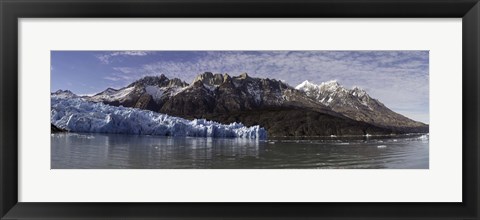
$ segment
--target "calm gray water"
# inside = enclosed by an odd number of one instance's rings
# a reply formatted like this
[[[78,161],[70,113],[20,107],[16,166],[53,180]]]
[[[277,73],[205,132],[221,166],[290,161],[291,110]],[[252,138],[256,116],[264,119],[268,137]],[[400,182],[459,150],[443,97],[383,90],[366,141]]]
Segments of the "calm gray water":
[[[391,137],[364,137],[357,139],[339,139],[333,138],[326,140],[273,140],[263,141],[243,139],[187,138],[101,134],[85,134],[64,133],[51,135],[51,169],[91,169],[115,169],[119,168],[136,169],[257,169],[301,168],[359,169],[389,169],[393,168],[408,169],[429,169],[429,145],[428,136],[414,135]]]

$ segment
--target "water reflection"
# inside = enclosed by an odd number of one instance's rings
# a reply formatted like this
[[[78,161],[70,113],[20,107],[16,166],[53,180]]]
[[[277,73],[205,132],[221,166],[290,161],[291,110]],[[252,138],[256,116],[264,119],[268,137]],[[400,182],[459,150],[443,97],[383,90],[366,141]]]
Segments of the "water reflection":
[[[224,139],[183,137],[179,138],[169,137],[99,134],[83,134],[68,133],[64,134],[53,134],[51,138],[52,169],[74,168],[78,169],[87,168],[98,168],[102,169],[123,168],[143,169],[148,168],[160,169],[180,168],[189,169],[193,168],[204,169],[215,168],[244,169],[267,168],[271,169],[282,168],[421,168],[428,168],[428,137],[418,136],[393,137],[386,138],[380,137],[364,139],[320,139],[316,140],[308,139],[300,140],[282,139],[263,141],[247,139]]]

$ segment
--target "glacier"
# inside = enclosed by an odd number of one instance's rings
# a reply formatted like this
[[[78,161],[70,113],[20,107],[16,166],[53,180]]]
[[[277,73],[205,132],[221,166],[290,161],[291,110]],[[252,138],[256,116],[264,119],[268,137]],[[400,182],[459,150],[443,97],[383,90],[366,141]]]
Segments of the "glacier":
[[[165,136],[190,137],[204,137],[237,138],[267,139],[267,131],[259,125],[247,127],[240,123],[223,124],[203,119],[199,119],[189,120],[150,111],[124,107],[122,106],[112,106],[101,103],[96,103],[87,101],[81,98],[66,98],[51,96],[51,123],[58,127],[72,132],[99,133],[110,133]]]

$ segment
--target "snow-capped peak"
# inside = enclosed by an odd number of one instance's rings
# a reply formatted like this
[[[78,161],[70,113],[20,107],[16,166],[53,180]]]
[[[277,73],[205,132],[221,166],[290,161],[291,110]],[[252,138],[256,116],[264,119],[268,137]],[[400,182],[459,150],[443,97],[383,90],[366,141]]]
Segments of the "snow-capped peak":
[[[51,96],[53,96],[61,98],[73,98],[78,97],[78,96],[69,90],[64,90],[59,89],[59,90],[55,91],[57,92],[51,93]]]
[[[360,103],[365,106],[369,107],[368,103],[370,99],[366,91],[358,87],[354,87],[349,90],[342,86],[335,80],[323,82],[318,85],[311,83],[307,80],[295,87],[298,90],[305,92],[307,96],[311,97],[328,106],[330,106],[333,104],[343,106],[347,105],[354,106],[354,108],[359,108],[353,103]]]
[[[356,86],[351,89],[353,90],[350,90],[352,95],[358,97],[362,97],[368,94],[367,93],[364,89],[362,89]]]
[[[302,91],[309,87],[311,87],[318,86],[314,84],[309,82],[310,81],[306,80],[305,81],[295,87],[295,89],[299,90],[303,90]]]
[[[337,80],[331,80],[329,81],[320,83],[322,84],[320,85],[333,86],[338,86],[336,87],[340,86],[340,85]]]
[[[340,88],[341,89],[345,89],[335,80],[329,80],[331,81],[323,82],[318,86],[321,90],[323,90],[334,91]]]
[[[328,91],[335,91],[340,88],[341,89],[345,89],[335,80],[331,80],[326,82],[322,82],[322,83],[317,85],[317,84],[312,83],[307,80],[305,80],[305,81],[295,87],[295,89],[303,91],[311,91],[315,90]]]
[[[111,88],[108,88],[104,91],[102,92],[105,94],[111,94],[116,92],[119,90]]]
[[[54,94],[64,94],[69,93],[67,94],[72,94],[74,93],[69,90],[64,90],[60,89],[53,93]]]

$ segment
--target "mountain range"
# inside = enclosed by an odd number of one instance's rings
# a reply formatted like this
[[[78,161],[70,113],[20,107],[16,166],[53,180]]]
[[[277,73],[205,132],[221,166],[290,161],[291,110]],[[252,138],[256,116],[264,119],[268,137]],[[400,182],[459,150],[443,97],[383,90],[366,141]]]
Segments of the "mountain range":
[[[202,118],[222,123],[240,122],[247,126],[259,125],[267,130],[269,136],[319,136],[342,135],[364,135],[410,133],[427,133],[429,128],[427,124],[415,121],[393,111],[377,100],[368,95],[366,91],[356,87],[352,89],[346,89],[337,82],[333,81],[322,83],[318,85],[306,81],[295,87],[275,79],[251,77],[246,73],[235,76],[206,72],[199,75],[189,84],[177,78],[169,79],[165,75],[144,77],[120,89],[109,88],[92,96],[82,96],[84,100],[92,102],[101,102],[108,105],[129,107],[148,110],[188,119],[197,119]],[[68,90],[60,90],[51,94],[67,98],[79,97]]]

